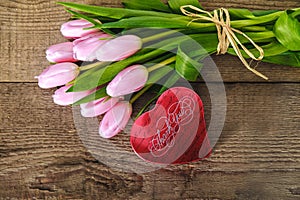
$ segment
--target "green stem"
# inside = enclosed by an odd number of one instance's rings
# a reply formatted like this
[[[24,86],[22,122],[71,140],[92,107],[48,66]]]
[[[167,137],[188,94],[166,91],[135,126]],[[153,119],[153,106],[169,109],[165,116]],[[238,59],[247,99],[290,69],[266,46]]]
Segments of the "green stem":
[[[270,22],[276,20],[284,11],[280,11],[266,15],[253,18],[252,19],[236,20],[231,21],[231,26],[234,28],[239,28],[256,25]],[[201,29],[205,28],[214,27],[215,25],[214,23],[210,22],[204,22],[202,21],[198,22],[194,21],[196,22],[191,22],[188,27],[192,28]]]
[[[149,87],[152,87],[154,83],[150,84],[145,87],[141,90],[135,95],[134,94],[133,98],[131,98],[129,102],[132,104],[141,96],[149,89],[151,88]]]
[[[273,31],[264,31],[262,32],[244,32],[247,36],[251,38],[254,42],[268,42],[272,41],[275,36]],[[246,39],[246,38],[241,35],[237,34],[237,36],[240,40],[243,43],[247,43],[250,41]]]
[[[97,63],[93,63],[88,65],[82,66],[80,67],[80,71],[84,71],[90,69],[101,65],[105,63],[106,62],[95,62]]]
[[[172,30],[164,32],[157,34],[153,35],[142,39],[142,43],[145,43],[153,41],[164,37],[170,35],[174,33],[176,33],[179,31],[177,30]]]
[[[263,32],[268,31],[266,27],[264,26],[246,26],[248,27],[243,27],[239,29],[244,32],[244,31],[259,32]]]
[[[260,16],[252,19],[242,20],[231,21],[231,23],[232,27],[237,28],[245,27],[246,26],[251,26],[264,23],[270,22],[275,20],[285,11],[277,11],[279,12],[272,13],[264,16]]]
[[[175,61],[176,60],[176,56],[172,56],[174,57],[171,57],[159,63],[148,68],[148,71],[149,73],[164,66],[166,66],[166,65],[171,63]]]
[[[294,9],[294,11],[291,15],[291,17],[295,18],[296,16],[300,15],[300,8],[296,9]]]
[[[175,84],[180,78],[180,77],[176,71],[175,70],[171,76],[170,74],[170,78],[165,82],[160,90],[157,94],[158,95],[156,95],[145,104],[139,112],[134,118],[135,121],[145,110],[151,103],[155,100],[165,91]]]
[[[149,79],[148,78],[147,86],[146,86],[132,97],[130,101],[130,103],[132,103],[134,102],[142,95],[154,84],[159,80],[162,78],[172,70],[174,70],[170,67],[163,67],[165,68],[160,68],[160,69],[152,73]],[[164,66],[159,66],[162,67]]]
[[[151,99],[149,99],[151,100],[147,102],[144,106],[134,118],[134,121],[139,117],[150,104],[162,94],[159,93],[156,95]]]

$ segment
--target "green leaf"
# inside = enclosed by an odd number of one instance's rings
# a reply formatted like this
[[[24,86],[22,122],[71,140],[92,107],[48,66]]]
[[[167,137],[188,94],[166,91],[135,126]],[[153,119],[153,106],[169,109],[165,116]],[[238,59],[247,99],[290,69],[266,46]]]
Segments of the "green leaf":
[[[142,10],[149,10],[165,12],[171,12],[170,8],[161,1],[159,0],[142,1],[140,0],[125,0],[122,2],[125,7],[129,9]]]
[[[174,85],[180,78],[181,77],[177,74],[179,73],[173,72],[163,85],[158,93],[161,94],[168,89]]]
[[[270,23],[278,19],[279,17],[284,11],[279,11],[275,12],[265,15],[249,19],[239,20],[235,20],[231,21],[231,26],[238,29],[244,27],[257,25],[262,24]]]
[[[257,17],[266,15],[278,12],[278,10],[255,10],[251,12],[253,13],[253,15]]]
[[[87,80],[89,76],[90,77],[91,76],[102,68],[110,64],[108,62],[102,63],[102,62],[100,63],[94,67],[90,69],[85,71],[78,76],[75,80],[70,83],[74,84],[76,82],[80,82],[83,78],[83,80]],[[74,92],[77,90],[74,90],[74,86],[70,87],[67,91],[68,92]],[[96,64],[98,63],[93,63]],[[82,67],[84,67],[83,65]],[[91,89],[93,89],[92,87]]]
[[[173,12],[178,14],[182,14],[181,10],[180,9],[181,6],[188,5],[192,5],[199,8],[203,8],[202,7],[199,2],[198,0],[169,0],[168,3]]]
[[[277,41],[276,40],[267,44],[260,47],[264,50],[264,56],[266,57],[270,56],[274,56],[285,52],[289,50],[288,49],[282,45]],[[257,58],[259,55],[259,53],[257,49],[253,48],[248,50],[255,55]],[[236,54],[233,48],[229,48],[228,51],[229,54],[236,55]],[[241,50],[241,52],[244,58],[250,58],[245,52],[244,50]]]
[[[257,33],[267,31],[269,31],[270,29],[269,29],[265,26],[245,26],[247,27],[242,27],[241,26],[240,31],[245,32],[245,31],[249,31]],[[273,26],[272,28],[271,31],[272,29],[273,31]]]
[[[93,89],[100,85],[107,83],[102,81],[104,71],[108,66],[107,67],[99,69],[99,70],[93,72],[88,75],[84,76],[80,76],[74,80],[74,85],[66,92],[78,92]]]
[[[295,8],[297,9],[293,9],[291,15],[291,17],[296,18],[299,20],[300,20],[300,8]]]
[[[85,97],[74,103],[72,104],[75,105],[79,105],[85,103],[91,102],[92,101],[97,100],[104,97],[108,96],[106,92],[106,87],[104,87],[91,94]]]
[[[263,31],[261,32],[244,32],[245,34],[255,42],[270,42],[274,40],[275,36],[273,32],[274,31]],[[237,38],[243,43],[250,43],[250,41],[242,35],[238,34],[236,34]]]
[[[208,54],[210,54],[216,52],[218,43],[218,38],[216,33],[213,33],[209,34],[196,34],[190,35],[191,38],[197,42],[201,46],[197,45],[191,45],[195,47],[195,48],[197,47],[194,52],[196,52],[200,57],[199,59],[204,57]]]
[[[151,28],[161,28],[192,29],[197,29],[201,31],[201,32],[212,31],[216,29],[214,23],[197,23],[195,22],[189,23],[190,21],[191,20],[186,17],[175,18],[171,18],[152,16],[144,16],[140,17],[133,17],[126,19],[124,19],[114,22],[102,24],[100,27],[103,28],[146,28],[146,27]]]
[[[98,27],[101,23],[98,22],[91,18],[87,16],[71,10],[67,9],[66,10],[66,11],[79,18],[81,18],[86,20],[95,25],[93,26],[95,27],[90,27],[93,28]]]
[[[151,60],[149,62],[143,63],[144,66],[148,68],[154,65],[164,61],[167,59],[168,59],[173,56],[174,56],[174,54],[169,52],[162,54],[158,56],[158,57]]]
[[[184,51],[185,47],[184,43],[181,43],[178,48],[177,54],[176,57],[176,63],[175,68],[178,74],[182,77],[189,81],[196,81],[197,78],[199,74],[200,69],[202,68],[203,64],[200,63],[191,58],[188,54],[189,53],[193,53],[197,55],[194,50],[192,52],[190,48],[188,53]],[[190,45],[187,46],[191,47]]]
[[[274,41],[266,45],[262,46],[262,47],[264,51],[264,55],[265,57],[270,56],[272,56],[280,54],[285,52],[289,50],[288,49],[282,45],[277,41]]]
[[[174,65],[172,64],[165,66],[154,71],[150,73],[148,80],[146,84],[148,85],[151,84],[155,84],[157,82],[167,74],[174,69]]]
[[[127,28],[125,29],[132,28],[144,28],[149,27],[154,28],[188,28],[187,24],[188,26],[189,21],[176,18],[169,18],[153,16],[143,16],[139,17],[134,17],[123,19],[120,20],[115,22],[107,23],[101,25],[101,28]],[[191,23],[191,25],[197,24],[195,23]],[[204,23],[203,22],[202,26],[206,24]],[[198,25],[201,26],[201,24]]]
[[[110,81],[122,70],[128,66],[135,63],[145,61],[164,53],[164,50],[154,50],[150,52],[146,53],[149,50],[145,50],[141,51],[134,55],[124,60],[112,63],[112,64],[94,71],[91,73],[82,77],[79,77],[74,80],[74,86],[73,86],[71,91],[76,92],[88,90],[93,89]]]
[[[147,48],[159,49],[161,48],[166,50],[169,51],[178,47],[178,43],[191,39],[190,38],[188,35],[178,35],[180,36],[176,36],[168,38],[167,38],[159,42],[152,44],[148,45]]]
[[[84,19],[92,23],[93,25],[94,23],[94,26],[87,29],[97,28],[99,29],[101,25],[101,22],[97,22],[97,21],[93,19],[97,17],[96,16],[93,18],[86,15],[81,14],[77,12],[67,9],[65,10],[70,13],[75,16],[75,17]],[[114,33],[108,29],[104,29],[102,28],[101,30],[106,33],[112,35],[114,35]]]
[[[230,16],[232,19],[251,19],[256,17],[260,17],[266,15],[272,14],[278,12],[278,10],[259,10],[251,11],[247,9],[241,9],[232,8],[228,9]]]
[[[299,21],[295,18],[294,18],[286,11],[280,15],[280,16],[276,22],[274,28],[274,32],[276,36],[276,37],[281,44],[290,50],[295,51],[300,51],[300,25]]]
[[[255,17],[252,13],[252,12],[247,9],[242,9],[230,8],[232,9],[228,9],[230,16],[231,19],[250,19]]]
[[[296,67],[300,67],[300,52],[298,51],[288,51],[274,56],[266,57],[262,60],[265,62],[267,62],[271,63],[284,65]]]
[[[169,13],[152,11],[140,10],[129,9],[119,8],[113,8],[97,6],[81,4],[65,2],[59,2],[57,3],[66,7],[70,8],[87,13],[92,14],[99,16],[112,18],[115,19],[119,19],[131,17],[140,16],[154,16],[165,17],[170,18],[179,17],[178,15]]]

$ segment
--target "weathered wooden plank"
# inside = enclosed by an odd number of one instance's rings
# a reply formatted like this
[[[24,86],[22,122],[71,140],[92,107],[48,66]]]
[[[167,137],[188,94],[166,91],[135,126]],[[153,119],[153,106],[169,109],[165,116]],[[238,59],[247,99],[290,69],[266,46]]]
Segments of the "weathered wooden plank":
[[[128,135],[124,133],[112,139],[107,146],[92,131],[89,137],[82,138],[75,126],[79,129],[85,126],[74,122],[71,108],[56,106],[51,101],[51,94],[54,90],[40,90],[35,83],[0,83],[0,100],[0,198],[22,198],[85,199],[105,198],[120,199],[128,198],[139,199],[183,199],[194,198],[247,199],[295,199],[299,198],[300,156],[300,142],[299,137],[300,123],[300,104],[298,98],[300,94],[300,84],[253,84],[246,83],[226,84],[228,108],[225,126],[223,132],[211,157],[204,161],[180,166],[172,166],[155,171],[150,171],[146,173],[137,173],[135,167],[143,166],[147,169],[148,165],[141,165],[133,156],[128,141]],[[206,118],[209,123],[211,104],[207,89],[204,84],[193,85],[201,96],[205,105]],[[102,156],[100,160],[94,158],[91,153]],[[121,165],[131,166],[133,171]]]
[[[60,25],[68,19],[69,15],[64,11],[62,6],[55,4],[56,1],[13,1],[4,0],[0,2],[0,18],[1,24],[0,41],[0,63],[1,67],[0,82],[35,82],[34,76],[39,74],[45,67],[49,65],[45,58],[45,49],[50,45],[61,42],[66,41],[61,35],[59,31]],[[202,2],[203,6],[209,9],[213,9],[221,6],[226,7],[241,7],[255,9],[285,9],[293,7],[300,7],[299,0],[276,1],[278,0],[267,1],[247,0],[233,1],[235,0],[217,1],[207,0]],[[220,56],[215,60],[222,74],[224,81],[233,82],[242,81],[263,82],[263,80],[257,77],[250,72],[246,70],[238,59],[230,56]],[[268,76],[271,81],[294,82],[300,82],[299,69],[288,67],[265,64],[260,63],[259,70]],[[121,6],[121,0],[98,1],[92,0],[72,0],[72,2],[84,3],[96,5],[111,6]]]
[[[1,68],[0,81],[8,81],[19,82],[23,81],[30,82],[34,82],[33,77],[41,72],[42,69],[49,65],[48,61],[45,58],[45,51],[47,47],[53,44],[66,41],[61,35],[59,29],[61,24],[68,20],[70,16],[64,9],[62,6],[56,4],[57,1],[53,0],[47,1],[38,0],[32,1],[11,1],[5,0],[0,2],[0,19],[1,23],[0,42],[1,40],[0,51],[1,55],[0,62]],[[73,0],[73,2],[107,6],[120,6],[120,1],[118,0],[99,1],[83,0]]]
[[[253,73],[248,70],[245,66],[241,64],[240,60],[236,57],[231,55],[213,55],[212,58],[219,71],[224,82],[259,82],[263,83],[272,82],[289,82],[294,83],[300,81],[300,68],[293,67],[273,64],[260,62],[256,69],[263,74],[267,76],[270,79],[267,81],[257,76]],[[204,70],[208,77],[214,77],[216,72],[210,70],[210,65],[204,65],[203,71]],[[215,78],[211,78],[212,81]]]
[[[244,83],[226,84],[228,107],[226,122],[222,135],[211,157],[204,161],[181,166],[173,166],[144,174],[135,172],[136,168],[141,166],[148,170],[152,169],[147,165],[141,165],[132,154],[128,140],[128,135],[123,133],[106,144],[93,132],[87,137],[78,131],[86,127],[82,124],[74,123],[71,107],[59,107],[51,103],[51,90],[40,90],[35,84],[9,83],[0,83],[0,199],[16,198],[21,199],[135,199],[198,199],[202,198],[235,199],[298,199],[300,194],[300,176],[299,103],[298,98],[300,93],[299,80],[299,69],[260,63],[259,70],[270,77],[272,82],[295,82],[288,84],[250,84]],[[1,67],[0,82],[35,82],[32,77],[41,72],[42,68],[48,65],[44,57],[44,50],[51,44],[65,41],[59,33],[59,25],[68,19],[68,15],[52,1],[36,1],[1,1],[0,6],[0,51],[1,55],[0,60]],[[235,0],[202,0],[205,7],[212,9],[222,6],[227,7],[243,7],[253,9],[282,9],[300,6],[298,0],[279,1]],[[258,82],[262,81],[246,70],[237,59],[231,56],[214,57],[224,80],[230,82]],[[209,123],[211,105],[207,89],[203,84],[195,85],[205,104],[206,119]],[[120,0],[101,1],[79,0],[73,2],[112,6],[120,6]],[[128,171],[128,166],[132,168],[133,172]],[[91,155],[97,156],[98,160]]]
[[[232,8],[230,7],[239,8],[242,6],[245,8],[252,9],[268,9],[272,10],[272,9],[276,10],[292,8],[300,6],[300,2],[297,0],[279,1],[281,0],[269,0],[265,1],[255,0],[241,0],[237,1],[233,0],[200,0],[201,4],[206,7],[210,9],[214,9],[219,7],[221,6],[227,8]]]

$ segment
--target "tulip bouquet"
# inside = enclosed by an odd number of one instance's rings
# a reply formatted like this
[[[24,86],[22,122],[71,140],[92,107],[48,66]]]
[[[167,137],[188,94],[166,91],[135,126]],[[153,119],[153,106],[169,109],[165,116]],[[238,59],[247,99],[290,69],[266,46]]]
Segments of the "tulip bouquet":
[[[80,104],[82,117],[94,117],[105,114],[100,127],[100,134],[107,139],[115,135],[125,127],[131,115],[132,110],[131,103],[124,101],[124,95],[130,94],[141,89],[146,83],[148,79],[148,72],[147,68],[140,64],[133,65],[119,72],[110,83],[103,86],[97,86],[88,90],[78,91],[73,92],[76,88],[73,82],[87,73],[89,69],[105,65],[104,61],[108,61],[112,62],[122,60],[132,55],[140,49],[142,45],[141,39],[139,37],[132,35],[121,36],[113,39],[112,36],[102,32],[97,29],[85,30],[82,28],[91,26],[92,24],[85,20],[80,19],[68,22],[62,25],[61,31],[64,36],[69,39],[74,39],[74,41],[54,45],[49,47],[46,52],[46,56],[49,61],[55,63],[46,69],[37,77],[39,86],[43,88],[61,87],[55,91],[53,98],[54,102],[59,105],[63,105]],[[93,61],[97,59],[103,61],[79,67],[75,62],[82,61]],[[85,73],[80,72],[85,70]]]
[[[105,138],[111,138],[124,129],[131,116],[133,102],[160,80],[164,80],[163,86],[157,90],[157,95],[138,113],[139,117],[151,102],[157,98],[181,78],[190,81],[195,81],[199,77],[203,58],[215,53],[220,54],[227,53],[238,56],[244,66],[257,75],[265,79],[269,78],[253,68],[246,59],[300,67],[300,8],[282,11],[269,10],[265,11],[252,11],[245,9],[219,9],[209,12],[204,10],[197,0],[170,0],[165,4],[159,0],[144,1],[136,0],[124,0],[124,8],[112,8],[63,2],[59,3],[67,8],[68,12],[72,14],[73,19],[61,25],[61,34],[70,41],[50,46],[46,51],[47,59],[53,64],[36,77],[41,88],[61,87],[55,91],[53,98],[55,103],[61,105],[80,105],[82,117],[93,117],[104,115],[99,127],[99,134]]]

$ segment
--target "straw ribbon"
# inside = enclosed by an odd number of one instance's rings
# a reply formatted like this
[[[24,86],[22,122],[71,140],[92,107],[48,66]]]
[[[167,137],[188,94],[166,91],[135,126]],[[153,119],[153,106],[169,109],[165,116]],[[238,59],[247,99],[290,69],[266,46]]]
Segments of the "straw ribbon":
[[[213,16],[211,13],[191,5],[185,5],[180,7],[182,13],[187,16],[195,18],[190,23],[197,20],[204,20],[213,22],[216,26],[218,35],[219,42],[217,48],[217,54],[225,54],[227,51],[230,44],[233,48],[235,52],[246,68],[256,74],[256,75],[268,80],[268,77],[259,72],[251,67],[249,63],[244,58],[239,47],[240,46],[248,56],[254,60],[258,61],[262,60],[264,56],[264,52],[262,48],[256,44],[253,40],[244,33],[230,26],[230,18],[229,11],[223,7],[213,11]],[[258,51],[260,53],[260,57],[255,57],[240,41],[234,33],[238,33],[247,39]],[[187,8],[196,12],[188,11],[186,8]],[[197,13],[207,14],[203,15]]]

